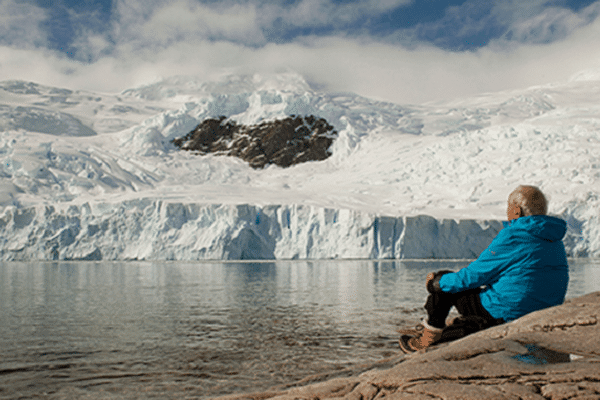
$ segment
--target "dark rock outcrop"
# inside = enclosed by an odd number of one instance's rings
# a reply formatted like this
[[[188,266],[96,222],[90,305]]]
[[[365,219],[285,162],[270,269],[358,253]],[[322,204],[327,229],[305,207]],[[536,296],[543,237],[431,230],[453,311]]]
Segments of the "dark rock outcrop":
[[[251,126],[239,125],[228,120],[223,116],[218,119],[207,119],[200,124],[186,136],[172,140],[173,144],[183,150],[195,151],[202,155],[211,153],[221,155],[236,156],[248,162],[254,168],[262,168],[269,164],[275,164],[282,167],[288,167],[302,162],[324,160],[331,155],[329,148],[337,136],[337,132],[325,119],[312,116],[305,117],[299,116],[293,116],[280,120],[264,122]]]
[[[457,400],[512,399],[547,400],[600,399],[600,292],[595,292],[566,302],[562,305],[532,313],[512,322],[482,331],[454,342],[434,346],[427,351],[422,351],[406,356],[401,354],[372,366],[367,370],[345,371],[309,378],[298,384],[273,389],[269,392],[227,396],[219,399],[236,400],[349,399],[364,400],[393,399],[428,399]]]

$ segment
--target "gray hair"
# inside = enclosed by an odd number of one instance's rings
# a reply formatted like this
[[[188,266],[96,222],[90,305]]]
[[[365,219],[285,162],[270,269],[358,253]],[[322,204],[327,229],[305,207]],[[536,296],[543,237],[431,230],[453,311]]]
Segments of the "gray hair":
[[[508,196],[508,202],[521,207],[524,216],[537,215],[547,215],[548,203],[546,198],[538,187],[526,185],[520,185]]]

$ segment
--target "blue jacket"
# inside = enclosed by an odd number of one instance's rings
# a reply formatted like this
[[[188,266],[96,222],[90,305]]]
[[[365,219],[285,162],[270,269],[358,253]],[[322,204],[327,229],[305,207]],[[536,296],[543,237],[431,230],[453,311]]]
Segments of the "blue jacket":
[[[504,227],[478,259],[459,271],[443,275],[438,283],[443,292],[454,293],[485,286],[480,295],[482,306],[495,318],[501,318],[508,322],[531,312],[563,303],[569,279],[567,258],[562,240],[566,232],[566,222],[558,218],[541,215],[521,217],[510,222],[504,222]]]

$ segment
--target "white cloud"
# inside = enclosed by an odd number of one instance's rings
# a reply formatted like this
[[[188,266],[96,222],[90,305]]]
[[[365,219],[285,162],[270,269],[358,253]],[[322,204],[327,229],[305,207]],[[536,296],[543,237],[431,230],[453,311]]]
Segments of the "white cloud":
[[[493,45],[470,52],[449,52],[425,44],[410,50],[396,45],[365,38],[350,38],[333,35],[325,38],[307,37],[285,44],[247,45],[262,41],[260,29],[266,10],[260,6],[250,7],[244,2],[232,8],[223,6],[213,8],[182,0],[175,3],[153,0],[123,0],[116,4],[114,26],[105,35],[83,30],[75,43],[81,55],[87,54],[95,62],[83,63],[71,60],[46,50],[19,50],[10,46],[0,47],[0,79],[23,79],[56,86],[115,92],[175,75],[190,75],[209,80],[224,72],[233,73],[275,72],[292,69],[330,90],[354,92],[371,97],[403,103],[415,103],[446,98],[453,98],[485,92],[519,88],[563,80],[582,70],[600,68],[600,55],[596,51],[600,38],[600,21],[583,25],[560,14],[554,16],[572,27],[564,40],[545,45],[531,44]],[[594,12],[589,8],[581,12],[579,18],[586,20],[583,16]],[[325,8],[332,4],[328,1],[319,1]],[[365,7],[377,4],[363,1]]]
[[[0,0],[0,44],[29,48],[43,46],[47,44],[46,35],[40,25],[48,18],[45,11],[40,8],[30,4],[19,2],[15,0]]]
[[[526,7],[520,6],[510,10],[510,23],[506,32],[497,42],[507,41],[512,42],[516,41],[523,43],[549,43],[566,38],[569,35],[576,30],[581,28],[593,21],[600,13],[600,2],[597,2],[576,13],[568,9],[555,7],[543,8],[539,5],[536,7]],[[501,18],[509,12],[499,7],[495,7],[492,12],[492,17]]]
[[[509,40],[530,43],[549,43],[556,40],[557,38],[561,39],[565,37],[574,29],[584,24],[582,19],[568,10],[555,8],[546,10],[540,14],[526,20],[519,21],[513,25],[509,31],[503,37]]]
[[[224,40],[254,46],[263,45],[267,43],[262,31],[272,31],[275,24],[283,28],[280,33],[285,34],[287,29],[324,27],[334,29],[372,15],[378,15],[402,5],[410,4],[413,0],[358,0],[344,3],[340,3],[329,0],[302,0],[290,5],[277,1],[225,1],[213,3],[202,3],[196,0],[117,0],[114,7],[115,17],[113,30],[111,34],[112,40],[118,43],[128,43],[135,47],[165,47],[181,41],[216,40]]]
[[[411,4],[414,0],[358,0],[344,3],[334,2],[331,0],[302,0],[292,5],[287,5],[276,2],[263,2],[259,7],[261,11],[263,27],[267,28],[275,21],[279,19],[283,24],[289,27],[311,28],[318,27],[337,28],[341,25],[349,24],[357,20],[371,16],[375,16],[398,7]]]
[[[559,2],[555,0],[504,0],[492,2],[484,2],[477,0],[468,0],[458,6],[451,6],[446,9],[444,16],[436,20],[417,24],[412,27],[389,33],[387,40],[393,42],[411,46],[420,40],[433,43],[442,48],[464,49],[492,43],[509,47],[526,43],[534,44],[549,43],[564,39],[573,32],[594,21],[600,14],[600,0],[578,12],[553,5]]]
[[[103,55],[109,54],[113,47],[112,43],[108,41],[106,35],[100,34],[84,29],[82,29],[77,37],[75,37],[71,45],[75,50],[75,56],[77,60],[85,61],[96,61]]]
[[[371,97],[403,103],[417,103],[441,99],[449,99],[488,92],[520,88],[564,80],[582,69],[600,67],[600,55],[590,56],[590,51],[600,39],[600,24],[567,41],[547,46],[528,45],[511,50],[485,48],[475,52],[448,52],[430,46],[412,50],[407,50],[389,45],[374,43],[366,43],[340,38],[318,39],[314,46],[289,45],[285,46],[270,46],[261,51],[261,58],[273,65],[277,63],[278,56],[285,52],[289,65],[318,83],[327,86],[330,90],[351,91]]]
[[[500,21],[508,23],[524,19],[528,19],[534,17],[540,13],[554,1],[550,0],[530,0],[526,1],[518,0],[505,0],[501,1],[493,2],[491,15]]]
[[[113,39],[118,43],[132,43],[137,47],[163,48],[178,42],[193,42],[203,40],[221,40],[238,42],[250,45],[259,44],[264,44],[264,39],[256,21],[256,9],[252,6],[235,5],[225,9],[216,9],[191,0],[181,0],[173,2],[161,2],[154,7],[148,7],[148,3],[137,0],[121,0],[116,7],[119,17],[115,24]],[[144,8],[144,12],[139,12],[140,8]]]
[[[41,49],[19,49],[7,46],[0,46],[0,76],[2,80],[7,79],[17,79],[49,84],[56,84],[68,87],[72,85],[63,85],[69,81],[69,76],[72,71],[77,68],[80,64],[67,60],[63,57],[59,57],[53,52]]]

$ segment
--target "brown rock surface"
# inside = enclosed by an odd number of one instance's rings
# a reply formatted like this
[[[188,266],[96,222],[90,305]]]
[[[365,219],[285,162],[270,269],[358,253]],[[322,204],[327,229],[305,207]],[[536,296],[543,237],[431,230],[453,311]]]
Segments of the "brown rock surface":
[[[356,375],[335,377],[318,383],[319,377],[308,378],[293,387],[275,388],[270,392],[222,397],[221,400],[264,399],[282,400],[301,399],[352,399],[361,400],[384,399],[466,399],[470,400],[489,399],[542,400],[581,399],[600,399],[600,291],[566,301],[563,305],[532,313],[515,321],[480,332],[457,341],[436,346],[427,351],[385,360],[365,372],[354,371]]]
[[[329,148],[337,136],[337,131],[323,119],[311,115],[306,117],[298,116],[293,116],[280,120],[263,122],[259,124],[250,126],[240,125],[227,120],[224,116],[217,119],[206,119],[185,137],[175,139],[171,142],[183,150],[195,151],[202,155],[211,153],[221,155],[235,156],[248,162],[254,168],[262,168],[266,165],[273,164],[283,167],[287,167],[303,162],[324,160],[331,155]]]

